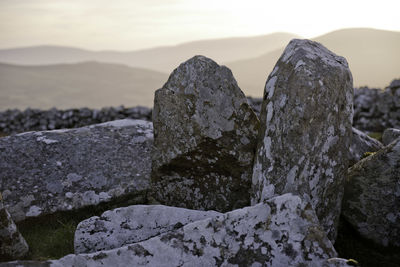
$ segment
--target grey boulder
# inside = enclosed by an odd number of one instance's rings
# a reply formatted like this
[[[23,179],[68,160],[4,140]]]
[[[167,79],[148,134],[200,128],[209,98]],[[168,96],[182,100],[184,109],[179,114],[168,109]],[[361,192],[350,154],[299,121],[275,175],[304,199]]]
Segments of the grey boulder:
[[[266,201],[257,205],[233,211],[214,218],[210,218],[188,224],[177,230],[165,233],[145,241],[111,250],[87,254],[69,255],[57,260],[46,262],[51,266],[191,266],[294,266],[326,266],[328,259],[337,256],[332,244],[319,224],[317,217],[310,204],[291,194],[286,194]]]
[[[360,161],[366,152],[375,152],[382,148],[383,148],[383,144],[377,140],[360,131],[353,127],[352,130],[352,139],[350,148],[349,159],[349,166],[351,166]]]
[[[382,141],[384,145],[388,145],[392,142],[400,137],[400,129],[391,128],[387,128],[383,133],[382,137]]]
[[[214,211],[201,211],[158,205],[136,205],[104,212],[100,217],[96,216],[83,221],[78,224],[75,234],[74,243],[74,249],[76,254],[93,252],[121,247],[125,245],[140,242],[169,231],[177,229],[189,223],[203,219],[215,217],[222,214]]]
[[[352,76],[345,58],[336,55],[317,42],[294,39],[288,45],[269,76],[266,83],[260,117],[261,125],[253,172],[253,185],[252,204],[256,203],[283,193],[292,192],[310,200],[330,240],[335,241],[344,187],[344,181],[348,164],[348,153],[351,141],[353,106],[353,93]]]
[[[128,196],[141,204],[149,187],[151,168],[151,151],[153,140],[152,124],[146,121],[126,119],[75,129],[35,132],[31,132],[0,138],[0,192],[2,192],[5,204],[14,220],[19,221],[29,217],[33,217],[58,211],[71,210],[108,201],[115,198]]]
[[[349,169],[344,195],[342,213],[345,219],[363,236],[385,246],[389,245],[400,246],[400,139],[394,142],[370,156],[360,161]]]
[[[155,93],[153,116],[154,130],[154,150],[152,156],[152,187],[155,198],[162,204],[202,210],[228,211],[232,209],[249,205],[252,166],[259,125],[259,120],[249,105],[245,96],[238,86],[230,70],[224,66],[220,66],[211,59],[201,56],[195,56],[182,64],[172,72],[166,84]]]
[[[0,261],[8,260],[12,260],[22,258],[29,252],[29,248],[25,240],[20,233],[10,215],[3,205],[1,198],[1,193],[0,196]]]

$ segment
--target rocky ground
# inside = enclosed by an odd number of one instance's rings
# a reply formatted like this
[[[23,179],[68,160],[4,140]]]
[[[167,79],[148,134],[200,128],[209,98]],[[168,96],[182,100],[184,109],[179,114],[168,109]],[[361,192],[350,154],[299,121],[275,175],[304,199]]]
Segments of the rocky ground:
[[[0,126],[7,134],[36,126],[43,130],[84,125],[132,115],[135,119],[125,119],[72,129],[27,132],[0,138],[0,237],[0,266],[355,266],[400,266],[400,130],[387,128],[399,125],[397,105],[398,85],[395,80],[387,90],[372,94],[383,100],[377,104],[371,101],[367,92],[361,96],[353,91],[351,72],[345,59],[336,55],[318,43],[307,40],[291,40],[267,80],[262,100],[246,99],[229,69],[203,56],[193,57],[176,68],[164,86],[155,93],[154,109],[108,109],[109,116],[85,109],[84,120],[80,121],[82,110],[41,112],[35,111],[7,111],[1,114]],[[362,131],[383,131],[383,144]],[[382,106],[385,101],[392,103],[388,108]],[[372,111],[366,113],[366,102]],[[382,117],[378,124],[375,115]],[[43,119],[42,115],[53,119]]]

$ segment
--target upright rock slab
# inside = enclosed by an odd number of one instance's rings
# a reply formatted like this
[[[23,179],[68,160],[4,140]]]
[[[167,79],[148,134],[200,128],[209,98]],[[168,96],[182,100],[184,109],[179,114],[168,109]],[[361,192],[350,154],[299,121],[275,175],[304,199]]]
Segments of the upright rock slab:
[[[144,201],[149,188],[151,168],[151,150],[153,142],[152,124],[146,121],[136,120],[121,120],[75,129],[38,132],[29,132],[0,139],[0,191],[3,195],[4,203],[15,221],[19,221],[29,217],[34,217],[59,211],[75,209],[108,201],[115,198],[128,196],[140,203]]]
[[[1,198],[1,193],[0,195],[0,262],[6,260],[10,260],[19,259],[27,255],[29,248],[27,243],[18,230],[15,224],[10,215],[3,205]]]
[[[315,213],[310,204],[291,194],[286,194],[257,205],[236,210],[216,217],[194,222],[174,231],[162,234],[145,241],[116,249],[88,254],[69,255],[60,259],[46,262],[51,266],[202,266],[272,266],[276,267],[285,266],[327,266],[327,259],[337,256],[332,244],[327,237],[319,223]]]
[[[377,243],[385,246],[389,245],[400,246],[400,139],[397,140],[374,154],[362,160],[349,169],[348,179],[345,188],[345,192],[343,202],[342,214],[351,225],[363,236],[373,240]]]
[[[78,225],[75,233],[74,244],[75,254],[87,253],[118,248],[130,244],[140,242],[169,231],[175,230],[189,223],[196,221],[215,217],[222,214],[214,211],[202,211],[158,205],[134,205],[128,207],[116,209],[104,212],[100,217],[96,216],[83,221]]]
[[[344,181],[348,164],[348,153],[350,145],[352,131],[353,95],[352,76],[345,59],[334,54],[320,44],[312,41],[294,39],[288,45],[269,76],[265,86],[264,97],[260,116],[261,126],[253,173],[253,187],[252,204],[288,192],[292,192],[310,200],[329,238],[335,240],[344,187]]]
[[[248,104],[245,96],[238,86],[230,70],[224,66],[220,66],[211,59],[201,56],[195,56],[175,69],[164,86],[155,93],[153,116],[154,130],[154,150],[152,156],[152,187],[155,198],[163,204],[193,209],[227,211],[248,205],[250,197],[251,175],[255,148],[259,125],[259,120]]]

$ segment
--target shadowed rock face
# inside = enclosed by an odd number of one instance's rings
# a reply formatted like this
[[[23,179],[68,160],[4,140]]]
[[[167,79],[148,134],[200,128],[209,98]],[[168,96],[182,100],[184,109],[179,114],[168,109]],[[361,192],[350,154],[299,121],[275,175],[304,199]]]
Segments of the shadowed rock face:
[[[80,222],[76,229],[74,241],[74,249],[76,254],[93,252],[118,248],[130,244],[140,242],[169,231],[175,230],[189,223],[203,219],[215,217],[222,214],[214,211],[201,211],[158,205],[134,205],[128,207],[116,209],[104,212],[100,217],[96,216]]]
[[[371,239],[380,244],[385,246],[389,245],[400,246],[400,140],[399,139],[374,154],[362,160],[349,169],[348,178],[345,189],[342,212],[347,221],[354,226],[362,236]]]
[[[377,140],[356,129],[357,128],[352,128],[352,139],[350,147],[349,156],[349,166],[351,166],[355,164],[362,159],[363,155],[367,152],[375,152],[382,148],[383,148],[383,144],[381,143]]]
[[[149,188],[151,165],[150,152],[153,142],[152,123],[138,120],[120,120],[76,129],[39,132],[32,132],[6,137],[0,139],[0,191],[3,195],[4,202],[15,221],[63,210],[70,210],[111,200],[116,197],[130,196],[145,199],[145,193]]]
[[[216,217],[194,222],[186,225],[179,229],[165,233],[142,242],[111,250],[88,254],[68,255],[58,260],[48,261],[51,266],[278,266],[326,266],[327,259],[337,256],[334,248],[321,227],[314,211],[308,203],[297,196],[286,194],[266,201],[257,205],[236,210]]]
[[[25,240],[20,233],[17,228],[15,224],[7,210],[5,209],[1,199],[1,193],[0,195],[0,261],[18,259],[24,257],[29,252],[29,248]]]
[[[298,194],[304,198],[309,199],[330,239],[334,242],[340,211],[344,181],[348,164],[348,153],[352,134],[353,95],[352,76],[345,59],[334,54],[318,43],[307,40],[295,40],[290,42],[275,66],[266,83],[260,118],[261,126],[253,173],[253,185],[252,204],[257,203],[265,199],[288,192],[292,192]]]
[[[230,70],[203,56],[197,56],[182,64],[173,72],[164,86],[155,93],[153,116],[154,130],[154,150],[152,156],[152,187],[155,198],[163,204],[203,210],[213,209],[219,211],[226,211],[245,206],[249,204],[252,166],[259,125],[258,119],[248,104],[247,100],[235,81]]]
[[[383,132],[382,139],[384,145],[388,145],[392,142],[399,138],[400,138],[400,129],[390,128],[388,128]]]

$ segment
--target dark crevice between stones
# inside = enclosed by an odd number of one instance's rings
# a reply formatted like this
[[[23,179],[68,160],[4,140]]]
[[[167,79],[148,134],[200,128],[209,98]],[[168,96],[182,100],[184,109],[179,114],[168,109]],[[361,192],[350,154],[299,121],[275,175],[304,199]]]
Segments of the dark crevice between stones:
[[[375,267],[379,266],[392,267],[396,267],[400,266],[400,247],[387,247],[381,246],[359,235],[355,229],[341,216],[338,229],[338,235],[334,246],[339,255],[339,257],[349,259],[354,259],[359,262],[360,266],[367,267]]]
[[[50,214],[37,217],[29,218],[23,221],[16,223],[19,230],[28,243],[30,249],[29,254],[23,259],[28,260],[40,260],[57,259],[69,254],[74,253],[74,248],[73,244],[76,227],[81,221],[93,216],[99,216],[104,212],[108,210],[132,205],[145,204],[149,204],[148,191],[143,191],[140,193],[132,194],[115,198],[108,202],[103,202],[94,206],[89,206],[71,211],[61,211]]]

